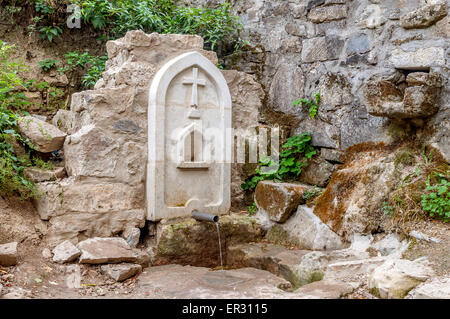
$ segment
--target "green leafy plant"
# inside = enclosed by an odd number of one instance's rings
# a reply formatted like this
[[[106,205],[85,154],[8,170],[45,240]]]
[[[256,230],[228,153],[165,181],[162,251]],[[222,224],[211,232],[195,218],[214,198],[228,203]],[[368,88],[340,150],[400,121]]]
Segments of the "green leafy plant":
[[[46,39],[50,42],[53,42],[53,40],[55,37],[59,37],[62,33],[63,32],[61,28],[58,26],[44,26],[39,29],[41,39]]]
[[[60,61],[53,59],[47,59],[43,60],[38,62],[38,63],[41,68],[45,71],[47,72],[54,68],[58,63]]]
[[[308,112],[309,110],[310,117],[314,119],[318,111],[319,106],[320,102],[320,93],[315,93],[314,96],[314,101],[309,99],[303,98],[293,101],[292,106],[296,106],[300,105],[309,107]]]
[[[316,186],[315,186],[313,190],[306,190],[303,195],[303,198],[307,201],[318,196],[322,193],[322,190]]]
[[[437,183],[433,184],[432,185],[430,175],[427,181],[425,190],[427,193],[423,194],[421,198],[421,202],[422,208],[425,212],[428,212],[430,216],[440,218],[446,222],[450,222],[450,184],[448,176],[439,173],[433,172],[434,177],[438,179]]]
[[[114,1],[102,0],[73,0],[72,2],[79,5],[81,9],[81,16],[84,22],[96,29],[104,31],[112,38],[123,36],[127,31],[139,29],[148,32],[190,34],[198,34],[204,38],[206,46],[212,49],[216,48],[217,44],[236,42],[240,43],[239,33],[242,29],[242,23],[240,19],[232,14],[230,4],[226,2],[214,8],[198,8],[179,5],[177,0],[143,0],[139,1],[129,0]]]
[[[92,88],[95,84],[101,77],[102,74],[105,70],[105,66],[107,59],[107,54],[99,57],[93,56],[87,52],[80,53],[76,51],[72,51],[64,55],[66,59],[66,66],[58,69],[59,72],[62,73],[69,71],[73,71],[76,67],[86,71],[82,78],[82,83],[85,88]]]
[[[243,190],[250,190],[255,189],[259,181],[266,180],[286,181],[296,179],[301,174],[302,170],[307,164],[307,159],[309,159],[317,153],[311,145],[311,136],[307,133],[301,133],[303,134],[293,136],[287,139],[286,143],[282,145],[282,149],[279,162],[275,162],[274,160],[266,156],[259,161],[259,165],[256,171],[256,175],[247,178],[241,186]]]
[[[24,177],[23,172],[25,167],[30,165],[29,158],[25,155],[19,156],[14,149],[34,149],[34,147],[28,139],[22,137],[17,130],[17,122],[18,116],[16,112],[27,114],[23,109],[30,104],[23,93],[18,91],[20,89],[26,90],[30,84],[23,81],[18,74],[26,70],[22,63],[11,61],[9,57],[13,50],[13,46],[6,45],[4,42],[0,41],[0,195],[9,195],[18,194],[24,199],[38,196],[37,188],[33,182]]]
[[[384,214],[389,216],[393,216],[394,214],[394,210],[392,206],[391,207],[387,201],[385,201],[384,203],[383,201],[381,208]]]
[[[34,158],[33,161],[35,166],[41,169],[46,170],[52,170],[55,168],[53,163],[50,161],[44,161],[43,159],[39,158]]]
[[[257,207],[255,202],[253,202],[252,205],[251,204],[248,208],[249,215],[253,215],[256,214],[257,210]]]

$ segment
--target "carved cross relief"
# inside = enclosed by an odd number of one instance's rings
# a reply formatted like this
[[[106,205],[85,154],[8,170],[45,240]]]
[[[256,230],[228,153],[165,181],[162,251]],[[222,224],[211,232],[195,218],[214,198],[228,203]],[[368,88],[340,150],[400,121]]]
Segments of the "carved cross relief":
[[[182,157],[182,161],[179,163],[178,168],[183,169],[208,169],[210,165],[204,159],[204,150],[203,143],[204,145],[203,135],[201,131],[201,126],[191,123],[184,131],[181,136],[180,142],[182,142],[183,152]],[[192,91],[190,109],[188,116],[189,119],[194,120],[198,120],[201,118],[201,114],[198,109],[198,86],[206,86],[206,80],[198,78],[198,68],[194,67],[192,70],[192,77],[187,77],[183,79],[183,85],[192,85]]]

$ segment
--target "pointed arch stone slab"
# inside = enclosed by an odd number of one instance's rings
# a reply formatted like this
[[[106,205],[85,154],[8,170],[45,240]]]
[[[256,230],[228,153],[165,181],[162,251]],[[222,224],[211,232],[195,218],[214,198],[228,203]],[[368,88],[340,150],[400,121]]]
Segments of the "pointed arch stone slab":
[[[231,131],[231,112],[232,106],[230,93],[225,79],[217,67],[198,52],[187,52],[169,61],[158,71],[153,80],[149,91],[148,130],[148,157],[146,186],[147,218],[152,221],[191,216],[193,210],[214,214],[226,214],[230,207],[231,154],[231,145],[229,136]],[[203,135],[202,158],[211,159],[203,163],[180,163],[178,155],[180,139],[184,136],[183,132],[193,125],[201,128]],[[197,87],[186,85],[186,79],[194,74],[199,78],[192,82],[203,83]],[[199,101],[193,110],[192,97]],[[194,109],[198,117],[189,116]]]

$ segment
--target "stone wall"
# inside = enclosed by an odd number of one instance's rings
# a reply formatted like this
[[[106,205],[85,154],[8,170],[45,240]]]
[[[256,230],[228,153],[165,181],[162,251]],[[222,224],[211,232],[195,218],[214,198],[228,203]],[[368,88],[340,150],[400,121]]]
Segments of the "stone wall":
[[[148,148],[147,141],[147,116],[149,88],[155,74],[166,62],[183,53],[190,51],[198,51],[216,65],[217,59],[215,52],[203,50],[203,40],[200,36],[146,34],[141,31],[129,31],[124,38],[107,42],[108,59],[103,77],[97,83],[94,89],[73,94],[70,111],[60,110],[52,122],[68,134],[64,143],[65,166],[68,177],[60,181],[46,182],[38,185],[46,193],[36,204],[41,218],[50,222],[48,239],[51,247],[65,240],[69,240],[75,243],[88,237],[121,235],[126,238],[134,228],[141,228],[145,227],[146,213],[145,183]],[[261,85],[256,82],[251,75],[235,71],[224,71],[224,75],[230,88],[233,104],[233,122],[237,130],[258,125],[257,112],[261,107],[264,96]],[[240,171],[236,168],[233,173],[233,198],[242,197]]]
[[[450,114],[449,107],[448,66],[450,29],[448,11],[449,2],[442,0],[252,0],[245,1],[233,0],[233,11],[242,18],[245,28],[243,38],[250,41],[252,47],[242,52],[224,58],[224,65],[256,75],[265,88],[267,99],[261,113],[260,121],[272,123],[291,124],[297,133],[308,131],[312,133],[314,146],[343,150],[349,146],[363,142],[374,141],[390,142],[409,126],[427,142],[439,149],[446,159],[450,160],[449,120]],[[405,76],[414,71],[425,71],[441,76],[443,89],[433,100],[438,110],[413,121],[401,121],[387,117],[370,115],[366,109],[370,105],[362,92],[370,79],[395,78],[402,91],[405,84]],[[319,92],[322,100],[316,120],[311,119],[305,108],[290,106],[293,100],[304,97],[310,98],[314,92]],[[197,5],[214,6],[221,0],[195,0],[190,2]],[[415,99],[421,94],[416,88],[405,92]],[[428,99],[427,95],[418,98]],[[404,107],[400,102],[397,107]]]

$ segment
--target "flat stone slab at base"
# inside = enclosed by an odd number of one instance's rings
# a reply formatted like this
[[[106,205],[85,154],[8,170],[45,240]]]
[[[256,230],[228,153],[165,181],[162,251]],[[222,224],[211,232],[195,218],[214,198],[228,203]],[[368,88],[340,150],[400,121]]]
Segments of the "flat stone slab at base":
[[[1,245],[0,246],[0,265],[5,266],[13,266],[17,264],[18,258],[17,247],[18,243],[16,242],[11,242],[13,243],[9,243]]]
[[[172,265],[168,265],[149,268],[140,275],[138,279],[138,287],[149,293],[152,298],[184,299],[189,298],[201,299],[210,298],[216,299],[227,298],[240,298],[244,299],[261,298],[283,298],[285,292],[277,287],[281,285],[290,286],[288,282],[268,272],[251,268],[227,271],[212,271],[208,268],[188,266]]]
[[[81,250],[80,263],[93,264],[117,263],[126,262],[134,262],[138,259],[125,240],[121,238],[102,238],[96,237],[80,242],[76,247]]]
[[[151,267],[145,271],[139,276],[137,290],[148,298],[179,299],[263,299],[288,299],[339,298],[353,290],[351,286],[347,284],[328,282],[314,283],[303,287],[294,292],[288,292],[278,288],[289,289],[290,285],[287,281],[274,275],[269,272],[252,268],[222,271],[212,271],[208,268],[174,265]]]
[[[142,272],[142,266],[134,264],[118,264],[116,265],[105,265],[101,267],[102,272],[106,273],[109,276],[116,281],[119,282],[123,281],[129,278]]]

